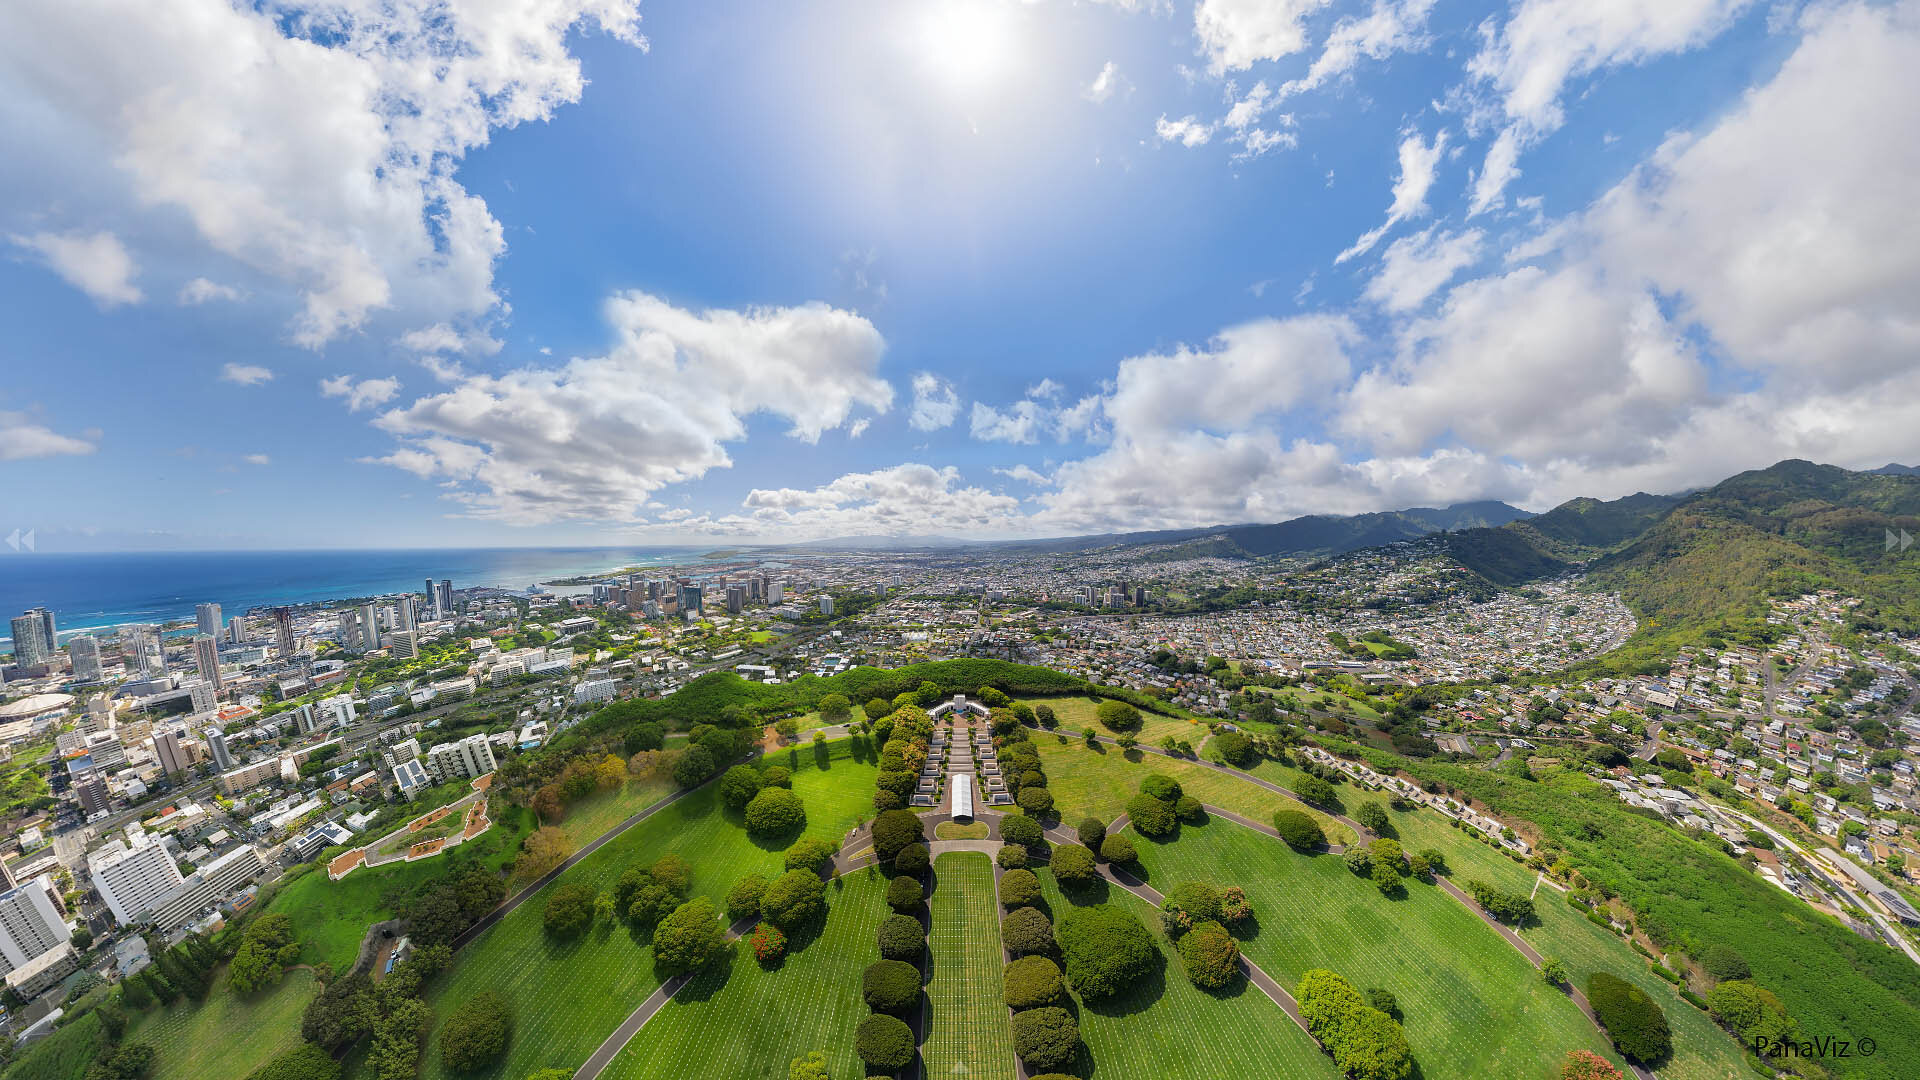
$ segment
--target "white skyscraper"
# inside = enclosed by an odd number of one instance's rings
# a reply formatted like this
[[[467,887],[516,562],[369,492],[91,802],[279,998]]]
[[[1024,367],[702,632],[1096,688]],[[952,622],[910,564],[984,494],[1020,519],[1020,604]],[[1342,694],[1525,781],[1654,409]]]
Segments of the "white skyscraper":
[[[227,635],[229,643],[238,644],[245,640],[247,631],[245,618],[241,616],[234,616],[227,621]]]
[[[51,951],[68,945],[71,933],[59,910],[50,876],[41,876],[0,894],[0,977]]]
[[[79,635],[70,640],[69,653],[74,677],[82,681],[95,682],[103,680],[104,676],[98,640],[90,635]]]
[[[376,605],[368,604],[360,607],[361,638],[363,648],[370,651],[381,647],[381,642]]]
[[[218,691],[223,685],[220,670],[217,639],[211,634],[205,632],[196,635],[193,641],[195,660],[200,675]]]
[[[196,604],[196,629],[198,634],[218,637],[223,625],[221,604],[207,602]]]
[[[13,618],[11,622],[12,651],[16,665],[31,666],[46,663],[51,656],[43,641],[41,620],[37,614],[30,612]]]
[[[164,673],[164,653],[157,627],[150,624],[136,624],[127,627],[123,632],[122,643],[122,654],[137,670],[141,677],[148,678]]]
[[[417,629],[417,599],[414,595],[409,593],[400,597],[397,608],[399,622],[398,629],[404,631],[411,632]]]
[[[218,727],[208,727],[203,733],[212,757],[219,770],[231,770],[234,766],[234,760],[228,747],[225,735]]]
[[[122,926],[131,925],[157,901],[184,880],[174,860],[163,845],[144,835],[135,837],[133,847],[117,840],[92,853],[88,859],[90,873],[96,889]]]

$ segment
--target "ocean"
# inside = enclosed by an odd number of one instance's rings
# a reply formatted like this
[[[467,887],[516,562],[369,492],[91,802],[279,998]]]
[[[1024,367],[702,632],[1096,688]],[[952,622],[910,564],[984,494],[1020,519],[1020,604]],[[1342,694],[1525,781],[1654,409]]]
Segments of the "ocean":
[[[706,561],[700,548],[527,548],[523,549],[452,549],[103,553],[69,554],[0,552],[0,620],[37,606],[52,609],[63,641],[68,632],[138,622],[162,622],[193,617],[197,602],[220,602],[225,619],[259,606],[307,603],[422,589],[425,578],[453,580],[455,588],[490,586],[519,590],[543,581],[608,571],[625,566],[687,564]]]

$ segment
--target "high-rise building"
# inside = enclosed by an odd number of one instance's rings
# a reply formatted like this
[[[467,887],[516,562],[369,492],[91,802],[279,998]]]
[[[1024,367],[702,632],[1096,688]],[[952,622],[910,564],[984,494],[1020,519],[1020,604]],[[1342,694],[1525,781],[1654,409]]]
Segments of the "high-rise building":
[[[314,731],[320,723],[318,711],[314,703],[306,702],[288,712],[294,721],[297,733],[304,734]]]
[[[409,593],[400,597],[397,608],[398,616],[398,630],[412,632],[417,629],[417,599],[414,595]]]
[[[105,694],[94,694],[89,697],[81,721],[80,728],[83,733],[91,735],[103,732],[112,732],[116,726],[114,714],[111,704]]]
[[[227,637],[229,642],[237,645],[244,641],[247,635],[246,621],[244,616],[234,616],[227,621]]]
[[[449,579],[442,579],[433,590],[436,618],[442,619],[450,618],[456,613],[454,602],[452,584]]]
[[[122,926],[133,925],[159,900],[184,880],[174,860],[163,845],[143,833],[133,836],[133,847],[117,839],[93,853],[88,858],[90,874],[97,891]]]
[[[427,753],[427,770],[441,781],[463,777],[477,777],[493,771],[496,767],[496,760],[487,736],[483,734],[477,734],[455,742],[436,745]]]
[[[204,681],[197,681],[188,686],[191,713],[201,715],[213,712],[217,704],[217,692],[213,685]]]
[[[371,604],[365,604],[359,610],[363,648],[370,651],[381,647],[381,641],[376,606]]]
[[[58,643],[55,617],[52,611],[43,607],[35,607],[28,610],[25,614],[34,617],[38,620],[40,643],[46,659],[50,660],[58,649]]]
[[[276,646],[282,659],[290,657],[294,650],[294,635],[291,608],[283,606],[274,608],[272,613]]]
[[[69,944],[71,933],[60,909],[50,874],[0,892],[0,977],[26,966],[33,960]]]
[[[89,815],[108,810],[111,805],[111,796],[101,770],[89,768],[74,772],[71,777],[71,788],[82,809]]]
[[[70,640],[69,647],[69,656],[75,679],[88,682],[98,682],[104,679],[98,639],[90,635],[79,635]]]
[[[444,617],[439,601],[439,595],[433,579],[427,577],[424,581],[427,609],[433,619],[437,620]]]
[[[833,598],[829,595],[821,595],[819,602],[819,610],[822,615],[831,617],[834,613],[834,603]]]
[[[234,759],[229,749],[225,735],[218,727],[208,727],[204,732],[204,736],[215,765],[221,770],[231,770],[234,766]]]
[[[743,610],[747,597],[747,588],[742,585],[728,585],[726,592],[726,605],[729,613],[738,614]]]
[[[222,611],[220,603],[204,602],[196,605],[196,630],[199,635],[217,636],[222,630]]]
[[[349,652],[357,652],[364,651],[358,616],[354,609],[346,609],[337,613],[337,623],[336,636],[341,648]]]
[[[43,624],[38,614],[29,612],[11,619],[12,648],[15,664],[26,667],[48,663],[51,651],[46,647],[43,637]]]
[[[415,632],[408,630],[398,630],[389,633],[389,641],[392,657],[396,659],[415,659],[418,655]]]
[[[768,584],[766,594],[769,605],[778,605],[784,601],[784,584],[780,582],[772,582]]]
[[[122,639],[122,656],[131,662],[142,678],[150,678],[163,674],[165,670],[163,647],[158,628],[151,624],[134,624],[124,629]]]
[[[188,772],[191,763],[182,740],[182,733],[175,728],[153,733],[152,740],[155,754],[163,773],[169,775]]]
[[[700,585],[694,584],[682,584],[678,590],[678,595],[680,611],[683,619],[690,619],[703,612],[703,591]]]
[[[218,691],[223,686],[220,669],[217,639],[211,634],[203,632],[195,636],[193,643],[196,666],[201,676]]]

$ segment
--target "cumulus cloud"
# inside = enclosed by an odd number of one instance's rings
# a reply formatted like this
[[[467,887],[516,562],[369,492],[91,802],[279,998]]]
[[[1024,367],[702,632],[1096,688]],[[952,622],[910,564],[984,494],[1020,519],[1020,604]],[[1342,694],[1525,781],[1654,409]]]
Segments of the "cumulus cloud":
[[[65,455],[84,455],[92,453],[98,448],[93,440],[98,438],[98,432],[89,432],[86,439],[58,434],[25,413],[0,411],[0,461],[11,461]]]
[[[1431,143],[1425,142],[1417,132],[1408,134],[1400,143],[1398,153],[1399,171],[1392,188],[1392,199],[1386,219],[1379,227],[1364,234],[1351,246],[1335,257],[1336,265],[1371,250],[1385,234],[1400,222],[1424,215],[1427,211],[1427,196],[1432,187],[1447,140],[1447,133],[1443,130],[1436,133]]]
[[[1043,486],[1051,483],[1050,478],[1022,462],[1009,468],[995,467],[991,470],[994,474],[1004,476],[1014,480],[1037,486]]]
[[[1124,94],[1131,91],[1132,83],[1122,74],[1114,61],[1108,60],[1083,93],[1086,99],[1097,104],[1104,103],[1117,93]]]
[[[1274,131],[1261,126],[1263,119],[1281,99],[1265,81],[1258,81],[1244,96],[1236,100],[1220,124],[1230,131],[1229,140],[1240,145],[1241,149],[1235,156],[1238,161],[1260,156],[1270,149],[1297,146],[1297,136],[1288,131]],[[1283,114],[1278,119],[1280,127],[1291,128],[1295,122],[1291,114]]]
[[[390,307],[455,317],[478,317],[496,308],[492,265],[504,249],[501,225],[455,178],[457,163],[498,129],[543,119],[580,96],[585,80],[567,45],[572,32],[596,28],[639,47],[637,0],[551,0],[538,4],[450,4],[435,0],[312,0],[302,4],[237,5],[225,0],[71,0],[0,5],[0,94],[30,106],[7,116],[47,118],[0,132],[15,155],[72,173],[42,178],[43,188],[90,185],[99,173],[120,177],[128,215],[153,210],[184,217],[208,247],[298,290],[302,303],[290,326],[294,341],[314,348],[361,327],[372,313]],[[118,304],[137,298],[121,273],[102,294]],[[73,147],[97,148],[95,158],[74,155]]]
[[[263,366],[230,362],[223,365],[219,379],[245,386],[256,386],[272,380],[275,374],[269,369]]]
[[[1484,238],[1480,231],[1472,229],[1450,234],[1436,227],[1394,241],[1384,252],[1379,269],[1363,290],[1365,297],[1391,312],[1399,313],[1418,307],[1478,258]]]
[[[1199,121],[1196,116],[1191,114],[1176,120],[1170,120],[1163,114],[1155,123],[1156,136],[1163,142],[1178,142],[1190,148],[1206,144],[1212,137],[1213,125]]]
[[[197,306],[216,301],[236,302],[244,298],[246,294],[237,287],[214,282],[204,277],[196,277],[183,286],[177,296],[177,303],[183,306]]]
[[[1002,409],[975,402],[970,419],[970,433],[975,439],[1030,445],[1047,435],[1063,443],[1075,438],[1095,436],[1103,398],[1092,394],[1070,405],[1060,404],[1064,388],[1049,378],[1028,389],[1026,397]]]
[[[357,380],[348,375],[339,375],[321,380],[319,385],[323,396],[342,398],[352,412],[384,404],[393,399],[398,393],[400,386],[399,380],[393,377]]]
[[[90,297],[103,309],[142,301],[143,293],[132,281],[138,271],[135,260],[115,234],[105,231],[87,233],[74,231],[62,233],[41,232],[26,236],[12,235],[11,243],[40,255],[55,274]]]
[[[562,520],[637,521],[654,492],[732,464],[725,444],[746,438],[748,416],[765,413],[788,421],[788,436],[809,444],[848,421],[856,406],[882,413],[892,405],[893,388],[876,374],[885,342],[871,323],[856,314],[818,304],[784,308],[690,311],[644,293],[627,291],[606,304],[615,344],[604,356],[575,358],[556,368],[529,368],[501,374],[464,374],[446,390],[384,413],[375,424],[401,439],[393,453],[367,459],[451,483],[447,495],[473,515],[524,524]]]
[[[1276,90],[1279,99],[1314,90],[1349,73],[1364,60],[1381,60],[1397,52],[1410,52],[1425,49],[1429,42],[1423,30],[1435,0],[1377,0],[1367,15],[1342,17],[1330,32],[1319,55],[1302,77],[1285,82]]]
[[[1020,526],[1019,500],[967,484],[957,469],[910,463],[845,475],[813,489],[753,489],[742,503],[743,512],[722,514],[669,511],[658,515],[659,523],[642,526],[641,531],[684,535],[794,538],[857,534],[903,535],[933,533],[992,536]]]
[[[1305,17],[1325,6],[1328,0],[1200,0],[1194,11],[1195,33],[1214,73],[1247,69],[1255,62],[1280,59],[1306,48]]]
[[[909,415],[909,425],[920,432],[938,430],[952,425],[958,416],[961,404],[951,382],[929,372],[920,372],[912,378],[913,399]]]

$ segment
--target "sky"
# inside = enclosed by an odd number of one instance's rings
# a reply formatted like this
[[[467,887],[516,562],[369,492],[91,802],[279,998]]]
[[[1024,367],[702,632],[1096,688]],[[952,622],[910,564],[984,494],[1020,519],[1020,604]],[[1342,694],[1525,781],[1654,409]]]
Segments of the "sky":
[[[1263,521],[1490,498],[1541,511],[1571,497],[1682,490],[1793,456],[1860,468],[1920,458],[1920,1],[1767,4],[1742,0],[824,0],[800,4],[727,0],[257,0],[18,0],[0,6],[0,506],[0,534],[32,529],[41,550],[757,542],[851,535],[1036,536]]]

